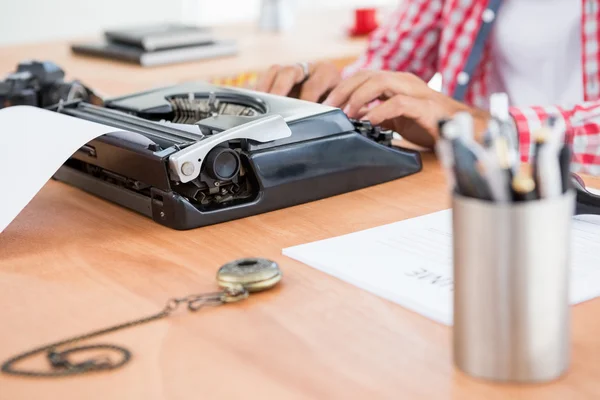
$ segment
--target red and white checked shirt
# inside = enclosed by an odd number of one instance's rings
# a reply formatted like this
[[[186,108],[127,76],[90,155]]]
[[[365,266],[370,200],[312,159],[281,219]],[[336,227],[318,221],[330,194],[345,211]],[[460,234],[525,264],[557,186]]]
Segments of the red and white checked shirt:
[[[360,69],[375,69],[411,72],[428,82],[438,71],[442,77],[442,92],[450,96],[457,87],[457,82],[466,77],[460,76],[482,25],[489,0],[403,0],[401,4],[381,27],[371,34],[367,50],[357,61],[345,69],[344,75],[349,75]],[[528,107],[511,107],[510,112],[515,121],[519,137],[521,160],[528,163],[532,154],[532,131],[539,128],[549,114],[563,119],[567,128],[567,141],[572,145],[573,155],[572,171],[596,175],[600,174],[600,0],[569,0],[583,2],[582,31],[581,29],[584,102],[574,105],[544,104]],[[477,67],[470,77],[464,101],[474,107],[487,108],[493,59],[490,56],[490,40],[488,39]]]

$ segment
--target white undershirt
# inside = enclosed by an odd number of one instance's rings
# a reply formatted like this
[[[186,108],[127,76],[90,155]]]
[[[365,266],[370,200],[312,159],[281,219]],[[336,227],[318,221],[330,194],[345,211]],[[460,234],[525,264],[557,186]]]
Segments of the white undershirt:
[[[581,34],[582,0],[504,0],[497,15],[491,35],[492,53],[494,69],[492,75],[492,92],[502,91],[507,93],[512,105],[520,106],[541,105],[569,105],[584,100],[582,72]]]

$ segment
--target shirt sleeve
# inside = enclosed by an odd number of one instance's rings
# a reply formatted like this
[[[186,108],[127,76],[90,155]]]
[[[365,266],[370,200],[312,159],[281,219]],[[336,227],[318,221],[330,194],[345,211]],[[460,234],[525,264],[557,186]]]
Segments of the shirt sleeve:
[[[341,74],[345,78],[362,69],[384,70],[410,72],[428,82],[436,72],[438,48],[440,36],[440,21],[442,13],[442,4],[444,0],[403,0],[399,6],[379,28],[372,33],[369,39],[366,51],[353,63],[345,68]]]
[[[571,107],[551,106],[511,107],[510,112],[515,123],[519,138],[519,149],[521,161],[528,162],[533,158],[533,144],[532,132],[541,127],[543,122],[550,116],[560,119],[566,128],[565,135],[565,141],[571,146],[573,154],[572,163],[572,171],[592,175],[600,175],[600,99],[575,105]]]

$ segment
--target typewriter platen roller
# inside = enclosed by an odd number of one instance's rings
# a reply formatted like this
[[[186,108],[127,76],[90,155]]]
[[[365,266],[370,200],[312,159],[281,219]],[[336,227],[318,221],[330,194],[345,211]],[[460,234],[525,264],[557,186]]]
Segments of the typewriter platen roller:
[[[340,109],[290,98],[199,82],[163,88],[107,100],[102,107],[81,101],[58,105],[54,111],[115,127],[118,132],[95,139],[75,153],[55,174],[55,178],[150,217],[158,223],[176,229],[189,229],[254,215],[344,193],[410,175],[422,170],[419,153],[391,146],[392,134],[364,122],[350,120]]]

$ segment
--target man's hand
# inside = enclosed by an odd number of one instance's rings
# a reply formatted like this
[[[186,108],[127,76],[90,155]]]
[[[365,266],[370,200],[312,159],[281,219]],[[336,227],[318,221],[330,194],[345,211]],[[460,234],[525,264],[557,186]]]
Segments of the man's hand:
[[[327,62],[323,62],[310,65],[308,77],[302,86],[299,99],[316,102],[319,98],[337,85],[341,79],[341,73],[333,63]],[[288,95],[294,86],[302,82],[305,78],[303,68],[299,65],[282,66],[274,65],[265,74],[260,77],[256,87],[257,92],[258,91],[284,96]]]
[[[424,147],[433,147],[438,137],[438,121],[444,118],[449,118],[458,112],[465,111],[473,115],[475,123],[475,132],[482,133],[485,129],[490,116],[487,112],[471,108],[428,87],[426,83],[419,78],[409,73],[397,72],[363,70],[342,82],[332,91],[324,103],[331,106],[343,108],[344,112],[351,118],[369,120],[372,124],[381,126],[399,133],[402,137],[411,142]],[[381,101],[372,107],[372,103],[377,100]]]

